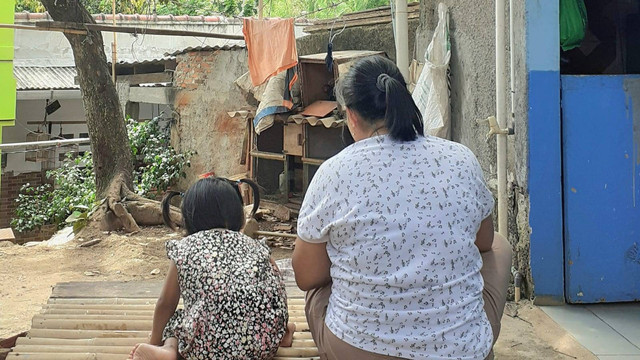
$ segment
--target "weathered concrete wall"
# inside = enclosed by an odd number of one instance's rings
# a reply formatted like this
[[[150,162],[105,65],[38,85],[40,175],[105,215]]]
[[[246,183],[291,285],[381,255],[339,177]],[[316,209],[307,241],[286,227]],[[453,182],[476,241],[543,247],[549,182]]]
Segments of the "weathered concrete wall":
[[[234,81],[248,70],[247,61],[247,53],[245,49],[236,48],[231,50],[224,50],[200,52],[191,52],[178,56],[178,62],[174,77],[174,86],[176,87],[175,108],[177,120],[172,129],[172,145],[179,151],[196,151],[197,155],[192,158],[192,166],[187,171],[187,178],[178,185],[184,189],[197,180],[198,175],[212,171],[218,176],[231,176],[246,171],[246,165],[241,165],[242,146],[246,133],[246,121],[236,118],[231,118],[226,112],[240,109],[249,104]]]
[[[345,31],[334,39],[333,46],[333,51],[348,50],[365,50],[384,51],[389,57],[395,61],[395,45],[392,26],[390,23],[377,25],[346,28]],[[305,55],[317,53],[326,52],[329,33],[329,29],[298,38],[297,47],[299,55]],[[408,27],[409,31],[409,43],[410,55],[413,55],[416,31],[420,22],[418,19],[409,21]],[[334,33],[341,30],[339,27]]]
[[[453,140],[464,144],[474,151],[480,162],[493,194],[497,194],[496,169],[496,143],[495,136],[486,141],[486,135],[489,130],[486,124],[478,125],[476,121],[496,114],[495,67],[495,5],[493,1],[481,0],[472,3],[450,0],[444,0],[450,11],[450,27],[452,55],[450,64],[451,76],[451,115]],[[515,135],[509,137],[508,144],[509,214],[509,239],[514,247],[514,266],[524,274],[527,285],[528,295],[532,295],[532,288],[529,261],[529,236],[527,182],[527,160],[528,156],[526,76],[525,21],[524,2],[514,2],[514,35],[515,104],[513,122],[508,115],[509,126],[515,128]],[[437,6],[442,0],[422,0],[420,24],[416,38],[418,60],[424,61],[424,54],[438,21]],[[508,98],[507,113],[511,114],[510,98]],[[509,54],[507,56],[507,71],[509,71]],[[510,37],[507,33],[507,46]]]

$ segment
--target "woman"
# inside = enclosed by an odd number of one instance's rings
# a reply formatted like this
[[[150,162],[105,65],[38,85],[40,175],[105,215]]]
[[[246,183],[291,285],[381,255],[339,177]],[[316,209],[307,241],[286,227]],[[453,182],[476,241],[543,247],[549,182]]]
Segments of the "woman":
[[[491,215],[494,201],[484,182],[481,168],[472,152],[462,145],[434,137],[424,137],[421,116],[397,67],[388,58],[371,57],[359,60],[337,86],[337,97],[346,108],[349,130],[356,142],[323,164],[315,175],[305,197],[298,221],[298,237],[293,257],[293,265],[298,286],[307,292],[306,316],[323,359],[395,359],[399,358],[462,359],[481,359],[492,357],[491,350],[499,332],[511,262],[511,248],[504,238],[494,233]]]

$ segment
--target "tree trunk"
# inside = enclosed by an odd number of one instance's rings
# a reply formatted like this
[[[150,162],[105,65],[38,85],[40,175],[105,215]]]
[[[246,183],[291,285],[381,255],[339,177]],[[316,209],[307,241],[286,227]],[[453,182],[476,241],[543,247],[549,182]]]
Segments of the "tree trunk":
[[[65,34],[72,48],[80,87],[82,92],[85,114],[91,145],[96,186],[96,199],[105,199],[91,221],[103,230],[115,230],[123,228],[129,233],[139,230],[136,220],[128,211],[127,200],[136,199],[135,209],[139,209],[141,203],[146,203],[145,211],[135,211],[145,225],[157,225],[162,224],[161,209],[158,202],[142,198],[133,193],[133,161],[124,117],[120,105],[115,85],[112,81],[104,49],[104,44],[101,32],[89,31],[87,35]],[[41,0],[53,20],[57,21],[81,23],[96,23],[80,0]],[[157,223],[153,224],[151,219],[155,219]]]
[[[89,31],[87,35],[65,34],[73,51],[79,82],[82,93],[86,119],[91,143],[96,180],[97,198],[103,198],[113,179],[118,175],[122,175],[122,180],[127,187],[131,189],[133,185],[132,180],[133,165],[126,127],[115,86],[112,82],[104,50],[104,44],[101,32]],[[94,23],[96,22],[79,0],[41,0],[51,17],[56,21],[83,23]]]

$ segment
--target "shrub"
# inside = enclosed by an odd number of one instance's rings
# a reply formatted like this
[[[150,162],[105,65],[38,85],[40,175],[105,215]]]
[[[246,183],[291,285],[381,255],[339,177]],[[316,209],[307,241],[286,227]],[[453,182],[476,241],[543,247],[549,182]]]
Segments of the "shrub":
[[[66,223],[73,223],[75,231],[81,228],[96,205],[96,194],[91,153],[87,152],[78,158],[68,153],[60,168],[47,171],[47,177],[53,183],[34,187],[29,184],[23,185],[16,201],[18,205],[10,226],[18,231],[30,231],[47,224],[56,224],[60,229]],[[169,145],[170,134],[169,125],[162,126],[159,118],[143,122],[127,119],[127,127],[132,154],[136,162],[134,168],[134,188],[138,194],[153,198],[159,193],[164,191],[181,177],[186,177],[185,167],[190,166],[190,158],[193,152],[178,153]]]
[[[18,231],[30,231],[47,224],[55,224],[59,227],[63,226],[67,217],[75,210],[79,208],[89,208],[93,206],[95,201],[95,183],[93,173],[92,155],[88,152],[81,156],[74,158],[72,154],[68,153],[60,168],[48,171],[46,175],[53,183],[34,187],[27,184],[23,186],[16,200],[18,204],[15,216],[11,222],[11,226]]]

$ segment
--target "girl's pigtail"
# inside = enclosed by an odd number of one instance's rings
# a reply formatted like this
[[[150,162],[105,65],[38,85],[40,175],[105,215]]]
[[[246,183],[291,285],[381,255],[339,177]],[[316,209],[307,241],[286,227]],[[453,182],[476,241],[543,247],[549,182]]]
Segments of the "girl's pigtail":
[[[170,205],[172,198],[178,195],[181,195],[181,193],[176,191],[168,191],[165,195],[163,199],[161,204],[162,210],[162,215],[164,224],[171,228],[171,229],[176,230],[178,226],[171,218],[170,215],[171,210]]]
[[[255,182],[250,179],[245,178],[238,181],[244,183],[250,186],[252,190],[253,194],[253,200],[254,198],[253,207],[250,216],[252,218],[254,217],[256,213],[259,208],[260,202],[260,194],[259,187]]]

